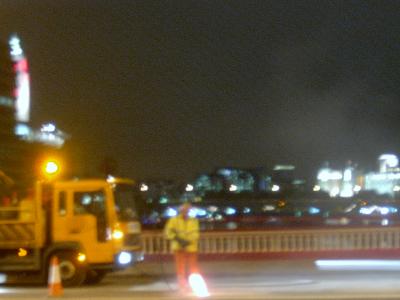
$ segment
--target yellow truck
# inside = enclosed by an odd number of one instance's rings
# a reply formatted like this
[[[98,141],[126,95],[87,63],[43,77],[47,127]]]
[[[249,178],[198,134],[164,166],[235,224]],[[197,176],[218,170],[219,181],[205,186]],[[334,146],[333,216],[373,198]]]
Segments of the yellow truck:
[[[0,202],[0,273],[38,272],[46,278],[49,267],[50,258],[55,255],[59,258],[61,279],[64,286],[76,286],[84,283],[93,284],[99,282],[107,272],[130,266],[143,259],[141,240],[141,229],[136,210],[134,184],[132,180],[113,178],[106,179],[93,179],[46,182],[38,182],[34,188],[23,196],[11,195],[16,199]]]

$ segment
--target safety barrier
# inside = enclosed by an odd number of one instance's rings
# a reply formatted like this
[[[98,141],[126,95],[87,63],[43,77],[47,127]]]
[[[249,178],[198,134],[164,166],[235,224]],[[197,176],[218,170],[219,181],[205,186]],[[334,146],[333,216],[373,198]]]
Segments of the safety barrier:
[[[319,229],[270,231],[234,231],[202,232],[199,244],[199,252],[202,254],[222,254],[259,253],[281,253],[323,251],[366,250],[400,250],[400,227],[383,227],[378,228]],[[165,239],[162,232],[154,232],[148,231],[143,233],[143,246],[146,255],[161,255],[170,254],[169,243]]]

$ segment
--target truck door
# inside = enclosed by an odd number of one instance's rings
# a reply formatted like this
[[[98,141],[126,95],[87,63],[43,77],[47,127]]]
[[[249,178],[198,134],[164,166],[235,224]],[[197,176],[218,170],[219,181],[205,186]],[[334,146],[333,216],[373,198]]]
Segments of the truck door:
[[[113,261],[112,249],[112,245],[108,237],[108,221],[106,206],[106,193],[104,189],[98,189],[89,191],[85,190],[65,189],[55,189],[55,199],[53,225],[53,239],[55,242],[70,241],[76,241],[82,244],[86,253],[88,263],[109,263]]]

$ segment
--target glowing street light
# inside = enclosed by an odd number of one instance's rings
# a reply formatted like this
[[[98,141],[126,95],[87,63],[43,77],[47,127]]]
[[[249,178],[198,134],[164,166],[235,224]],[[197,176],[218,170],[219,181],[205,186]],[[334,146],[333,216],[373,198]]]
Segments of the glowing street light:
[[[321,189],[322,188],[318,185],[316,185],[313,187],[313,191],[316,192],[320,191]]]
[[[145,192],[149,190],[148,184],[147,186],[145,183],[142,183],[140,187],[140,191],[143,192]]]
[[[229,191],[234,192],[238,190],[238,189],[237,185],[231,184],[229,188]]]
[[[278,192],[280,189],[279,185],[273,185],[271,190],[274,192]]]
[[[187,191],[185,192],[190,192],[194,190],[194,186],[191,184],[187,184],[185,190]]]

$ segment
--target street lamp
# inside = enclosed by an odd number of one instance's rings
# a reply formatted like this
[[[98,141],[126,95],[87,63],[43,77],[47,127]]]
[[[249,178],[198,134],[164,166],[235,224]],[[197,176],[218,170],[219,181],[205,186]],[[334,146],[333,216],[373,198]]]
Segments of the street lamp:
[[[140,185],[140,190],[141,192],[145,192],[149,190],[149,188],[147,184],[143,183]]]
[[[321,189],[322,188],[318,185],[316,185],[313,187],[313,191],[315,192],[319,192]]]
[[[194,186],[191,184],[187,184],[185,190],[187,191],[185,192],[190,192],[194,190]]]
[[[273,185],[271,190],[274,192],[278,192],[280,189],[279,185],[274,185],[276,184]]]
[[[231,184],[229,188],[229,191],[234,192],[238,190],[238,189],[237,185]]]

